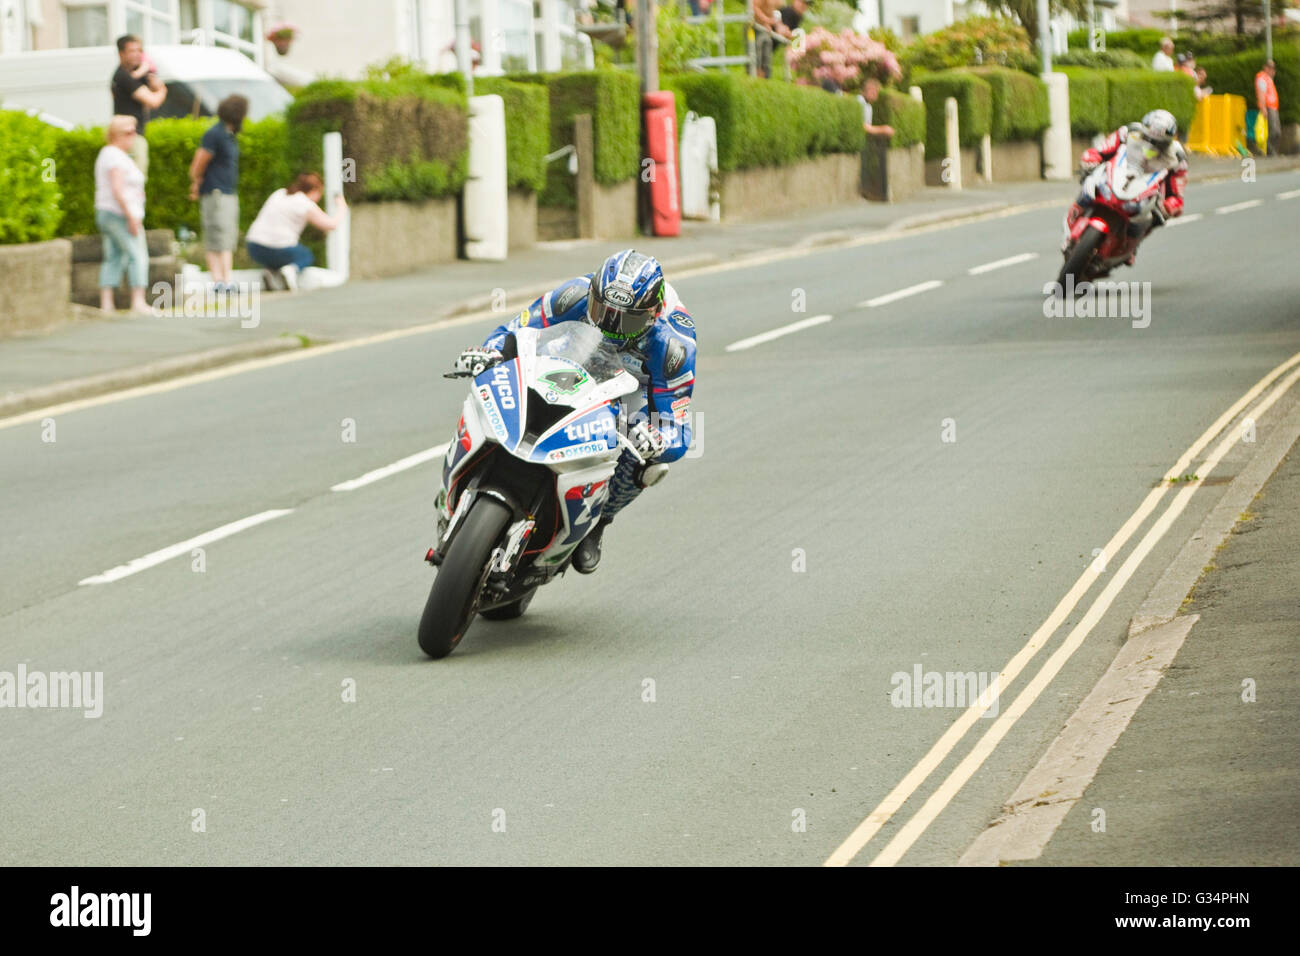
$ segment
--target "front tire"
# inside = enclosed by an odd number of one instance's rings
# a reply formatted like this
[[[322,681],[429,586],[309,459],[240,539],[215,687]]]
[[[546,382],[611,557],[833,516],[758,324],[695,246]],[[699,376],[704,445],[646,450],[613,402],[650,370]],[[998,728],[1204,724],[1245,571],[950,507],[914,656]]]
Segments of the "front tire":
[[[479,612],[483,618],[496,621],[517,619],[524,613],[536,592],[536,586],[516,600],[500,606]]]
[[[1089,226],[1080,237],[1077,243],[1067,256],[1057,280],[1062,296],[1068,284],[1068,277],[1073,276],[1072,284],[1077,293],[1079,286],[1092,278],[1088,273],[1088,268],[1094,255],[1104,238],[1104,234],[1094,226]]]
[[[461,640],[475,617],[479,596],[489,570],[494,549],[511,518],[511,512],[503,503],[484,494],[474,502],[456,533],[438,570],[419,625],[418,638],[420,648],[433,659],[441,659],[451,653]]]

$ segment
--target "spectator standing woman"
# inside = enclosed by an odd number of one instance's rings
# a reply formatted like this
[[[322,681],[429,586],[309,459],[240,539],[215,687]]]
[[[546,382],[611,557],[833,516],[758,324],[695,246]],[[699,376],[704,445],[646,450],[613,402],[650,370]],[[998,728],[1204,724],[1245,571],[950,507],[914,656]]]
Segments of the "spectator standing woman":
[[[264,285],[269,289],[285,287],[296,291],[298,273],[314,263],[313,253],[299,241],[303,230],[308,223],[325,232],[330,232],[340,225],[348,209],[342,195],[336,197],[336,216],[329,216],[318,205],[324,193],[324,183],[317,173],[307,172],[299,175],[288,187],[276,190],[265,202],[246,234],[246,245],[250,258],[265,269]]]
[[[159,109],[166,99],[167,89],[158,77],[152,63],[144,56],[142,44],[138,37],[129,34],[121,37],[116,41],[119,57],[119,65],[111,78],[110,87],[113,99],[114,116],[129,116],[135,118],[137,134],[131,146],[131,157],[147,179],[148,169],[148,148],[144,133],[149,111]]]
[[[191,184],[190,199],[200,201],[200,213],[207,263],[217,292],[235,291],[231,278],[233,252],[238,240],[239,206],[237,189],[239,152],[237,136],[248,110],[248,99],[233,93],[218,104],[216,123],[204,133],[189,169]]]
[[[1255,76],[1255,90],[1258,110],[1266,119],[1268,132],[1266,146],[1266,154],[1271,156],[1279,154],[1281,131],[1278,94],[1274,79],[1277,69],[1272,59],[1266,61],[1263,67]]]
[[[106,130],[107,145],[101,148],[94,165],[95,191],[95,221],[102,236],[103,254],[99,280],[101,310],[108,312],[115,311],[114,291],[126,271],[131,288],[131,311],[149,314],[144,295],[148,277],[149,261],[144,227],[145,176],[129,155],[132,142],[139,138],[134,117],[117,115],[111,118]]]

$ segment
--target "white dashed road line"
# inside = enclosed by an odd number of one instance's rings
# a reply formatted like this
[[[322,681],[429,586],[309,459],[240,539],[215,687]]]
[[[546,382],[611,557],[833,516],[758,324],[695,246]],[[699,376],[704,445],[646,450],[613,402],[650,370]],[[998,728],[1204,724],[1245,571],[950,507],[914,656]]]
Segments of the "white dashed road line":
[[[1215,210],[1216,214],[1227,214],[1259,206],[1263,204],[1263,200],[1259,199],[1254,199],[1238,203],[1220,207]]]
[[[1173,226],[1189,224],[1200,220],[1204,217],[1201,213],[1182,216],[1168,220],[1165,226]]]
[[[277,509],[263,512],[228,524],[136,559],[80,581],[78,585],[90,585],[111,583],[162,563],[172,558],[268,521],[291,513],[293,509]]]
[[[910,287],[880,296],[859,303],[859,307],[872,308],[887,304],[940,287],[944,283],[940,280],[930,280]]]
[[[773,340],[795,332],[831,321],[834,317],[829,314],[823,314],[804,319],[782,327],[731,343],[725,347],[725,351],[732,352],[747,349]]]
[[[1300,198],[1300,189],[1297,189],[1278,193],[1275,198],[1279,200],[1287,200]]]
[[[1002,268],[1033,260],[1039,258],[1037,253],[1028,252],[987,263],[966,270],[969,275],[978,275],[986,273]]]
[[[342,482],[331,486],[331,491],[349,491],[383,479],[392,475],[435,459],[446,453],[450,443],[444,444],[410,455],[391,464],[366,473],[360,477]]]

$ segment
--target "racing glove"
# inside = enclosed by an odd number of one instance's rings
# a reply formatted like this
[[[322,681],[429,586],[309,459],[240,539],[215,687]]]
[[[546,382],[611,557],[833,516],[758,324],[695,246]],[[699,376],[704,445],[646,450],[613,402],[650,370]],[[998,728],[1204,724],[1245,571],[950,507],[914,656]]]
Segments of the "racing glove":
[[[477,376],[487,369],[503,360],[503,354],[497,350],[481,347],[472,347],[464,350],[455,361],[454,374],[461,376]]]
[[[666,440],[658,428],[646,422],[639,422],[628,431],[628,438],[637,451],[645,460],[649,461],[663,454],[667,446]]]

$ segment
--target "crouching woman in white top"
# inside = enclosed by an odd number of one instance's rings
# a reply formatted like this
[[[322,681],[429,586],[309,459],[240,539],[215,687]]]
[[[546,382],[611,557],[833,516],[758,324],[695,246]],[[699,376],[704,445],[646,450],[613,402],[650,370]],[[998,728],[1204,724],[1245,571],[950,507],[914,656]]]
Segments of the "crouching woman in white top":
[[[246,234],[245,241],[250,258],[267,270],[267,288],[295,287],[298,272],[312,265],[315,260],[311,250],[300,242],[300,235],[308,223],[326,233],[338,227],[346,213],[346,204],[342,196],[336,198],[336,216],[329,216],[318,205],[324,193],[323,181],[317,173],[308,172],[298,175],[290,186],[274,191],[265,202]],[[283,283],[276,280],[283,276]]]

